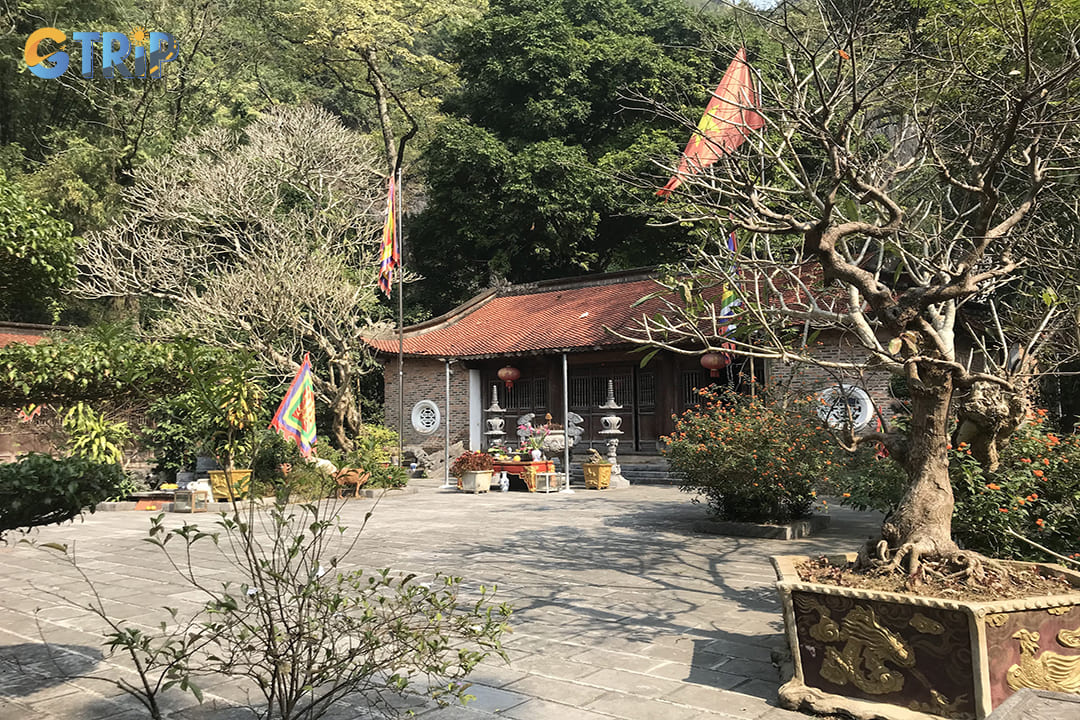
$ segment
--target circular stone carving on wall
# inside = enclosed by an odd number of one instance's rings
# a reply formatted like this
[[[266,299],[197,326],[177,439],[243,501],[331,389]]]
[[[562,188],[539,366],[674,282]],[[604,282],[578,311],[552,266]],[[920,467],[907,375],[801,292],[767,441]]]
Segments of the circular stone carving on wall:
[[[440,422],[440,412],[438,406],[433,402],[429,400],[421,400],[414,405],[411,415],[411,422],[413,427],[417,432],[427,435],[434,433],[438,429]]]
[[[872,421],[874,414],[873,404],[868,394],[861,388],[846,384],[839,384],[824,389],[818,393],[818,397],[823,401],[818,410],[819,417],[833,428],[842,427],[847,421],[849,412],[855,431],[860,431],[866,428]]]

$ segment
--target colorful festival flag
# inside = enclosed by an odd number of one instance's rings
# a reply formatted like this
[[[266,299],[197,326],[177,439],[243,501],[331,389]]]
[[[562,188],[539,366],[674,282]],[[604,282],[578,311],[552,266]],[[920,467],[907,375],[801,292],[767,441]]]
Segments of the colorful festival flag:
[[[286,394],[278,408],[270,425],[284,436],[295,441],[304,457],[309,457],[316,442],[315,408],[311,366],[309,357],[306,353],[301,368],[290,385]]]
[[[387,214],[384,226],[380,258],[380,263],[378,283],[383,292],[389,297],[391,293],[391,278],[394,267],[400,266],[400,259],[395,212],[396,195],[394,179],[391,175],[389,186]]]
[[[729,66],[709,102],[696,130],[688,142],[675,175],[656,194],[666,198],[681,184],[685,176],[698,172],[716,162],[719,157],[732,152],[747,139],[748,133],[764,127],[764,118],[753,108],[758,108],[759,104],[746,54],[745,48],[741,48]]]

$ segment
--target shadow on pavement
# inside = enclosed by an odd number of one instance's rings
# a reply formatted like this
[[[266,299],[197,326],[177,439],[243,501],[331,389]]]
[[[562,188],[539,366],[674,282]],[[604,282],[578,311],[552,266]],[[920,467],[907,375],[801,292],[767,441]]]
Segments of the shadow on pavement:
[[[87,646],[40,643],[21,643],[13,645],[0,646],[0,692],[14,697],[25,696],[62,683],[67,680],[90,673],[103,659],[101,649]]]

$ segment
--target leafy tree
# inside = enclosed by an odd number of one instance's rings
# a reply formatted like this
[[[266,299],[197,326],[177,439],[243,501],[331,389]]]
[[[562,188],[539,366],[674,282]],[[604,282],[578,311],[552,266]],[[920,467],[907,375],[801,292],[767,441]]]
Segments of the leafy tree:
[[[261,360],[266,376],[284,381],[298,370],[305,351],[313,355],[315,395],[333,412],[332,435],[345,448],[361,424],[355,384],[370,363],[359,333],[376,317],[376,261],[385,200],[380,154],[374,142],[345,128],[326,112],[310,108],[280,108],[251,124],[242,136],[215,129],[180,143],[172,154],[141,168],[127,196],[129,214],[103,233],[90,233],[75,291],[85,298],[134,297],[160,303],[160,313],[151,322],[151,331],[167,337],[194,337],[216,347],[246,351]]]
[[[403,165],[406,143],[420,132],[427,119],[435,115],[440,96],[455,83],[454,67],[444,58],[444,36],[476,19],[483,4],[477,0],[390,0],[378,3],[371,0],[301,0],[282,13],[284,33],[290,43],[304,47],[306,64],[320,69],[318,83],[338,87],[341,96],[327,99],[327,105],[361,127],[377,133],[382,139],[388,175]]]
[[[78,238],[72,237],[72,228],[68,223],[53,216],[49,207],[27,196],[19,185],[8,180],[0,172],[0,320],[46,323],[56,322],[62,309],[61,290],[75,275],[75,261],[78,251]]]
[[[1013,0],[982,0],[976,3],[927,5],[917,24],[898,24],[893,10],[857,1],[840,12],[827,3],[784,3],[762,20],[786,45],[784,62],[762,69],[765,132],[751,134],[748,153],[727,156],[710,169],[687,179],[681,204],[671,206],[681,219],[709,217],[714,246],[664,284],[690,300],[647,322],[653,338],[682,353],[729,344],[734,353],[807,363],[858,373],[873,367],[905,376],[911,397],[910,431],[889,429],[850,439],[853,446],[882,442],[907,474],[907,489],[873,549],[874,560],[915,575],[926,570],[926,560],[944,561],[963,573],[979,577],[983,564],[977,554],[960,550],[952,538],[953,491],[949,479],[950,409],[958,405],[964,442],[993,471],[1002,444],[1027,416],[1039,363],[1053,363],[1052,340],[1075,337],[1072,274],[1038,262],[1043,255],[1076,258],[1076,234],[1065,230],[1080,221],[1071,192],[1080,146],[1074,118],[1080,107],[1080,61],[1075,52],[1080,7]],[[842,330],[864,347],[866,362],[845,362],[816,356],[792,329],[807,326]],[[1003,323],[994,302],[1011,283],[1029,291],[1034,282],[1045,288],[1023,304],[1042,311]],[[711,299],[723,284],[741,289],[744,301],[733,321],[742,331],[721,338],[708,328],[726,327]],[[732,258],[721,238],[733,226],[747,239],[741,254]],[[968,338],[980,353],[966,352],[961,338]]]
[[[0,19],[10,31],[0,37],[0,66],[4,80],[0,84],[0,163],[12,177],[19,175],[29,193],[50,203],[80,234],[105,227],[120,204],[120,189],[131,184],[136,167],[169,151],[175,142],[193,131],[212,126],[241,127],[268,105],[319,100],[322,90],[308,79],[292,55],[279,53],[270,37],[277,31],[277,9],[260,0],[164,0],[146,5],[126,0],[68,3],[55,0],[30,3],[9,3],[0,8]],[[179,56],[164,67],[164,78],[151,81],[103,81],[99,75],[91,81],[79,77],[79,44],[68,40],[73,62],[66,73],[53,81],[36,78],[21,63],[24,43],[32,31],[52,23],[69,34],[76,30],[132,32],[138,27],[169,32],[178,40]],[[284,0],[281,4],[293,11],[298,1]]]
[[[674,151],[678,135],[656,129],[639,114],[620,112],[619,95],[626,89],[655,93],[663,89],[692,96],[687,102],[700,110],[719,76],[709,61],[710,39],[727,21],[714,15],[694,12],[681,1],[605,0],[601,2],[496,0],[480,21],[459,33],[453,41],[460,64],[461,88],[448,95],[443,108],[453,116],[441,125],[423,157],[428,186],[427,208],[410,224],[408,265],[440,283],[427,283],[421,291],[428,309],[441,311],[500,278],[518,282],[653,263],[677,257],[685,234],[680,230],[648,228],[647,213],[630,211],[633,204],[618,176],[646,172],[650,156]],[[639,199],[652,198],[655,187],[639,190]]]

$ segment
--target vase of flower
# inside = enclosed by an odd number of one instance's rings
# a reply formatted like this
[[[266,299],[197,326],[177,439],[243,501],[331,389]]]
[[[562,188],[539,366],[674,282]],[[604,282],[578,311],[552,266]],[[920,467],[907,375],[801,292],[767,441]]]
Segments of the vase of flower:
[[[543,451],[539,448],[533,448],[530,452],[531,459],[535,462],[538,462],[544,459],[543,455]]]

